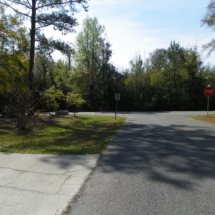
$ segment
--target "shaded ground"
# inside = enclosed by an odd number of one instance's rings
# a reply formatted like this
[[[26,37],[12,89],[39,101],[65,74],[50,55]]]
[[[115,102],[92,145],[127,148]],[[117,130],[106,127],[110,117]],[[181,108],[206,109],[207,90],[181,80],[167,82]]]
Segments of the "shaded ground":
[[[94,215],[127,214],[178,215],[184,214],[195,215],[214,215],[215,207],[214,203],[215,195],[215,126],[192,120],[181,114],[157,113],[155,114],[147,114],[129,115],[129,119],[127,123],[123,125],[115,137],[110,146],[107,154],[102,155],[98,167],[91,176],[67,214],[77,215],[82,214]]]
[[[121,117],[114,121],[114,118],[106,116],[67,116],[61,117],[51,116],[37,118],[36,127],[32,122],[26,130],[20,130],[16,129],[13,123],[13,119],[8,119],[0,118],[0,152],[20,153],[37,154],[98,154],[103,153],[113,136],[120,126],[126,119],[125,117]]]

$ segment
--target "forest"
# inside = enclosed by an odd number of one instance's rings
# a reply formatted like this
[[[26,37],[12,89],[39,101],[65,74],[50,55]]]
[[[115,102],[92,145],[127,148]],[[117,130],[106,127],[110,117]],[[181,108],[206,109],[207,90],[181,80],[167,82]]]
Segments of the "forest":
[[[204,88],[208,86],[215,87],[215,66],[204,63],[197,47],[188,48],[182,47],[178,41],[170,41],[169,47],[155,50],[145,59],[140,55],[131,56],[129,63],[129,68],[119,69],[110,62],[113,54],[111,43],[106,38],[105,28],[96,17],[86,17],[82,24],[82,30],[77,34],[75,42],[72,44],[63,40],[64,34],[73,33],[73,29],[77,24],[77,20],[69,12],[75,12],[75,4],[80,4],[87,11],[86,1],[82,0],[76,2],[59,0],[33,1],[35,4],[25,1],[12,0],[6,1],[0,0],[0,9],[0,112],[5,112],[9,114],[20,112],[32,114],[38,111],[53,111],[57,110],[82,111],[115,111],[115,93],[120,93],[121,97],[118,106],[118,111],[153,111],[188,110],[206,110],[206,98],[203,93]],[[49,25],[62,32],[62,40],[58,39],[47,38],[42,29]],[[215,11],[211,10],[206,15],[202,22],[207,25],[213,27]],[[203,47],[212,52],[215,44],[213,40]],[[56,50],[62,55],[61,60],[54,60],[53,54]],[[210,107],[215,107],[214,98],[210,97]],[[31,12],[27,13],[19,11],[20,7],[26,8]],[[29,20],[31,24],[30,34],[26,24]],[[13,8],[13,13],[6,13],[8,7]],[[64,10],[67,3],[70,9]]]

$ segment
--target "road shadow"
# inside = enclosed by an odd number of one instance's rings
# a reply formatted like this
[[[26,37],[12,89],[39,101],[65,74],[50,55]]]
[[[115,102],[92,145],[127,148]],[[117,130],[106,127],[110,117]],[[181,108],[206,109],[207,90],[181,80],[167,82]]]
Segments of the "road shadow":
[[[113,140],[108,149],[108,153],[101,156],[99,161],[100,171],[107,174],[115,171],[119,171],[128,174],[137,174],[159,183],[164,183],[182,189],[192,190],[195,186],[195,181],[208,178],[215,179],[215,129],[213,128],[195,127],[175,125],[167,126],[162,126],[154,124],[148,125],[142,125],[133,123],[131,121],[124,124]]]

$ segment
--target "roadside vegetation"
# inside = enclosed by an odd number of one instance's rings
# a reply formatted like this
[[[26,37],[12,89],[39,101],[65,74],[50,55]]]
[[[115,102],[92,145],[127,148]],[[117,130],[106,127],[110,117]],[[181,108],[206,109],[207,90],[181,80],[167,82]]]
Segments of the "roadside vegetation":
[[[206,65],[197,46],[186,48],[181,46],[179,42],[171,41],[169,47],[156,49],[146,58],[138,54],[132,57],[127,68],[119,70],[112,62],[112,46],[106,35],[106,30],[96,17],[86,17],[82,23],[82,27],[73,44],[69,41],[65,42],[60,39],[48,38],[42,29],[51,26],[63,34],[73,33],[78,24],[74,14],[76,7],[81,6],[84,10],[88,9],[88,0],[54,0],[32,1],[32,5],[27,0],[0,0],[0,111],[6,118],[0,117],[0,152],[38,153],[47,154],[83,154],[102,153],[118,128],[124,122],[126,118],[118,118],[115,122],[114,118],[83,116],[58,117],[48,116],[39,116],[40,112],[64,110],[76,113],[78,111],[114,111],[116,104],[114,97],[114,93],[120,93],[119,111],[157,111],[180,110],[202,110],[205,106],[205,97],[202,92],[207,85],[215,86],[215,67],[211,65]],[[202,20],[202,24],[214,28],[215,24],[215,0],[208,5],[206,16]],[[214,39],[202,48],[210,53],[214,51],[215,43]],[[61,55],[61,59],[56,61],[54,57],[55,50]],[[210,99],[211,106],[215,106],[215,100]],[[8,8],[12,9],[12,13],[7,12]],[[29,30],[29,20],[32,24]]]
[[[208,115],[203,115],[189,116],[189,118],[200,121],[208,123],[215,125],[215,114],[209,114],[211,115],[206,116]]]
[[[129,59],[127,68],[118,69],[112,62],[113,48],[107,36],[105,26],[101,24],[96,17],[87,17],[83,20],[82,27],[76,36],[75,40],[66,42],[47,37],[40,28],[50,25],[63,33],[73,33],[77,22],[72,11],[64,10],[65,6],[81,5],[86,9],[88,0],[81,0],[77,2],[70,0],[53,0],[51,6],[48,0],[36,1],[36,7],[30,7],[27,0],[0,0],[0,33],[2,32],[0,39],[0,111],[10,115],[15,112],[19,128],[26,127],[24,114],[33,115],[35,111],[46,111],[67,110],[71,112],[84,111],[115,111],[114,93],[120,93],[119,111],[159,111],[182,110],[203,110],[205,106],[205,97],[203,93],[204,88],[209,85],[215,87],[215,66],[206,64],[198,47],[184,47],[173,38],[168,47],[155,49],[146,58],[137,53]],[[16,13],[16,11],[34,10],[41,7],[41,12],[36,13],[34,21],[36,25],[36,35],[29,34],[25,17],[28,13]],[[202,20],[202,24],[214,28],[215,1],[209,5],[207,14]],[[213,51],[215,46],[215,39],[204,46],[204,50]],[[55,49],[59,54],[60,60],[54,60]],[[14,7],[14,13],[6,13],[8,7]],[[215,100],[210,99],[211,106],[215,106]],[[58,12],[49,14],[53,7]],[[29,41],[35,41],[34,48]],[[21,105],[20,101],[25,101],[25,106]],[[7,2],[14,2],[13,6]],[[15,107],[19,106],[20,110]]]
[[[22,130],[15,128],[14,123],[15,122],[13,118],[0,118],[0,152],[20,153],[37,154],[99,154],[104,153],[114,134],[127,118],[123,117],[118,117],[114,121],[114,117],[106,116],[76,116],[72,115],[66,116],[55,116],[47,115],[45,116],[39,116],[36,121],[28,123],[28,129]]]

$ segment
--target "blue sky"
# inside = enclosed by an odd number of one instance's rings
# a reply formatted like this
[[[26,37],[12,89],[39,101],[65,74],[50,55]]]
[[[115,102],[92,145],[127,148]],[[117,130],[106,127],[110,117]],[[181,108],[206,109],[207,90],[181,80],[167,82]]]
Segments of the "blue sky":
[[[207,0],[142,0],[89,0],[89,12],[87,13],[80,9],[80,12],[75,14],[79,22],[80,26],[76,28],[77,33],[80,31],[83,19],[88,15],[90,17],[97,17],[100,24],[105,26],[108,39],[112,45],[113,54],[112,63],[120,69],[129,67],[129,61],[137,54],[141,54],[143,58],[147,58],[156,48],[167,48],[172,40],[179,42],[182,46],[186,48],[198,46],[200,51],[203,44],[207,43],[213,38],[215,38],[215,32],[206,26],[201,26],[201,19],[205,16],[207,4],[211,1]],[[70,42],[74,42],[75,36],[78,34],[69,34],[64,39]],[[205,61],[214,64],[214,53],[210,58],[206,58],[206,52],[203,56]],[[62,35],[54,33],[58,36],[62,38]]]

